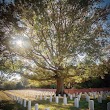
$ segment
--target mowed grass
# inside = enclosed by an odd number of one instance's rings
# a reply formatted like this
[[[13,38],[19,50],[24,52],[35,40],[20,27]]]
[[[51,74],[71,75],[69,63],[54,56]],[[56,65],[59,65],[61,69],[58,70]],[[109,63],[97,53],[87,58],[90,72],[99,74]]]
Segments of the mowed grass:
[[[32,101],[32,110],[35,110],[35,104],[38,103],[39,109],[40,110],[45,110],[45,108],[50,108],[50,110],[89,110],[88,107],[88,102],[84,99],[86,98],[81,98],[80,103],[80,107],[78,108],[74,107],[74,99],[72,100],[71,101],[68,97],[68,104],[66,105],[63,104],[63,98],[60,98],[59,103],[57,104],[55,103],[55,99],[54,97],[51,103],[49,100],[49,96],[47,100],[42,99],[44,100],[39,100],[39,98],[35,100]],[[27,110],[27,106],[25,109],[23,106],[23,105],[18,104],[18,103],[13,101],[2,91],[0,91],[0,98],[2,101],[0,103],[0,109],[5,110]],[[107,110],[107,103],[110,102],[110,98],[109,97],[105,100],[103,100],[103,103],[99,104],[101,103],[98,103],[97,99],[94,100],[95,108],[95,110]]]
[[[7,96],[4,92],[5,91],[0,91],[0,100],[7,100],[5,101],[11,100],[11,98]]]
[[[86,98],[81,98],[80,103],[80,107],[78,108],[74,107],[74,99],[72,100],[71,101],[68,97],[68,104],[66,105],[63,104],[63,100],[61,97],[58,104],[55,103],[55,100],[52,100],[54,101],[50,103],[49,100],[43,101],[45,100],[37,100],[32,103],[32,110],[36,110],[35,109],[34,105],[37,103],[39,104],[39,110],[45,110],[45,108],[50,108],[50,110],[89,110],[88,107],[88,102],[84,99]],[[98,102],[95,98],[94,102],[95,106],[94,104],[95,108],[95,110],[107,110],[107,104],[110,100],[109,97],[107,100],[103,100],[103,103],[99,104],[101,103],[98,103]]]

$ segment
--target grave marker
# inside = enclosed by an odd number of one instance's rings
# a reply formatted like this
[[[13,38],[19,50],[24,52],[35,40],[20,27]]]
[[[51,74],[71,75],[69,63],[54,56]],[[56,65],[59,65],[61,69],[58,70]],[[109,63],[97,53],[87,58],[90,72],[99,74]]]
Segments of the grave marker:
[[[64,96],[63,101],[64,105],[68,104],[67,103],[67,98],[65,97]]]
[[[76,108],[79,108],[79,99],[77,98],[74,99],[74,104]]]
[[[38,110],[38,104],[35,104],[35,110]]]
[[[95,101],[91,100],[89,102],[89,110],[94,110],[94,102]]]
[[[31,101],[28,101],[28,110],[31,110]]]
[[[110,102],[108,102],[107,105],[107,110],[110,110]]]
[[[55,99],[56,103],[59,103],[59,97],[57,95]]]
[[[24,99],[24,107],[26,107],[26,99]]]

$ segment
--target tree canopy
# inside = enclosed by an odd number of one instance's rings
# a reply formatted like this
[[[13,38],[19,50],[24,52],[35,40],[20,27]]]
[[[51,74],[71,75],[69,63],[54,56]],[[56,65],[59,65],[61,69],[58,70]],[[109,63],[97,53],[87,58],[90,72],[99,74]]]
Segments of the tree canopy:
[[[10,5],[1,4],[1,15],[2,17],[0,21],[2,25],[0,26],[1,40],[1,58],[4,63],[3,63],[6,67],[6,60],[10,66],[7,67],[13,72],[17,72],[29,78],[37,80],[53,80],[51,79],[57,80],[57,84],[59,85],[57,89],[59,94],[64,89],[58,89],[63,87],[63,80],[67,78],[79,76],[82,77],[86,77],[87,75],[91,77],[96,74],[90,74],[94,72],[92,72],[98,64],[102,62],[102,60],[106,57],[107,53],[104,48],[106,42],[102,39],[109,39],[109,34],[110,36],[109,29],[110,29],[108,24],[109,20],[110,9],[110,5],[100,6],[101,2],[100,0],[69,0],[28,0],[30,1],[21,0],[19,1],[15,0],[15,3],[9,4]],[[13,66],[12,70],[11,68],[10,61]],[[79,65],[81,61],[82,65]],[[106,26],[103,25],[106,24]]]

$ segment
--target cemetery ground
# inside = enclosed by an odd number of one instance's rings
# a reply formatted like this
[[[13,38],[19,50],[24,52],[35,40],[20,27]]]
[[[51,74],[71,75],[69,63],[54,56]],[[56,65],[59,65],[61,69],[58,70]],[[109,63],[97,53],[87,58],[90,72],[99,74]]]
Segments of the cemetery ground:
[[[84,94],[81,95],[81,98],[79,104],[79,108],[76,108],[74,104],[74,100],[75,98],[74,96],[71,100],[69,96],[67,98],[67,103],[65,106],[63,102],[63,97],[60,97],[59,99],[59,103],[56,103],[55,100],[54,96],[52,96],[52,102],[50,102],[50,98],[48,94],[47,97],[47,98],[48,99],[44,100],[44,96],[41,98],[39,93],[39,96],[35,98],[34,91],[32,94],[33,89],[32,91],[28,91],[27,89],[27,91],[23,90],[19,91],[19,90],[17,91],[0,91],[0,110],[28,110],[28,100],[31,100],[31,106],[32,106],[31,110],[35,110],[35,106],[36,102],[38,104],[38,108],[40,108],[37,110],[46,110],[44,109],[49,108],[49,110],[89,110],[88,107],[88,103],[85,98]],[[97,97],[96,99],[93,99],[94,101],[94,107],[95,109],[93,110],[107,110],[107,103],[110,102],[110,97],[108,97],[102,101],[104,103],[100,103],[97,101]],[[20,97],[24,99],[24,96],[27,101],[26,106],[27,107],[23,107],[23,103],[24,102],[20,103],[11,97],[10,98],[10,94],[11,96],[12,94],[18,97]],[[92,96],[91,98],[92,100]]]

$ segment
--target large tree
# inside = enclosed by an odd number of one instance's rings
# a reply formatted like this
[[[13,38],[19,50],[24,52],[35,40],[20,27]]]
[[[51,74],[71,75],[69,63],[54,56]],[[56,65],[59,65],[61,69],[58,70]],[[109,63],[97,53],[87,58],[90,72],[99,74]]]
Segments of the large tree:
[[[56,93],[64,94],[64,80],[67,78],[77,76],[84,77],[85,71],[85,66],[81,66],[80,68],[76,67],[80,61],[83,61],[85,59],[97,63],[101,62],[101,57],[104,53],[102,49],[102,39],[109,37],[109,27],[106,22],[110,9],[108,5],[106,6],[100,6],[100,1],[98,0],[71,0],[42,0],[34,1],[28,0],[30,1],[21,0],[14,3],[13,5],[16,11],[13,12],[14,18],[17,18],[17,26],[25,30],[16,31],[16,28],[14,28],[14,25],[10,25],[12,30],[8,33],[9,38],[8,41],[8,48],[9,52],[14,54],[12,59],[14,64],[20,64],[19,69],[14,70],[29,78],[37,80],[56,80],[57,84],[57,89]],[[107,26],[102,26],[105,22]],[[89,76],[93,76],[91,73]],[[83,60],[81,59],[83,55]]]

